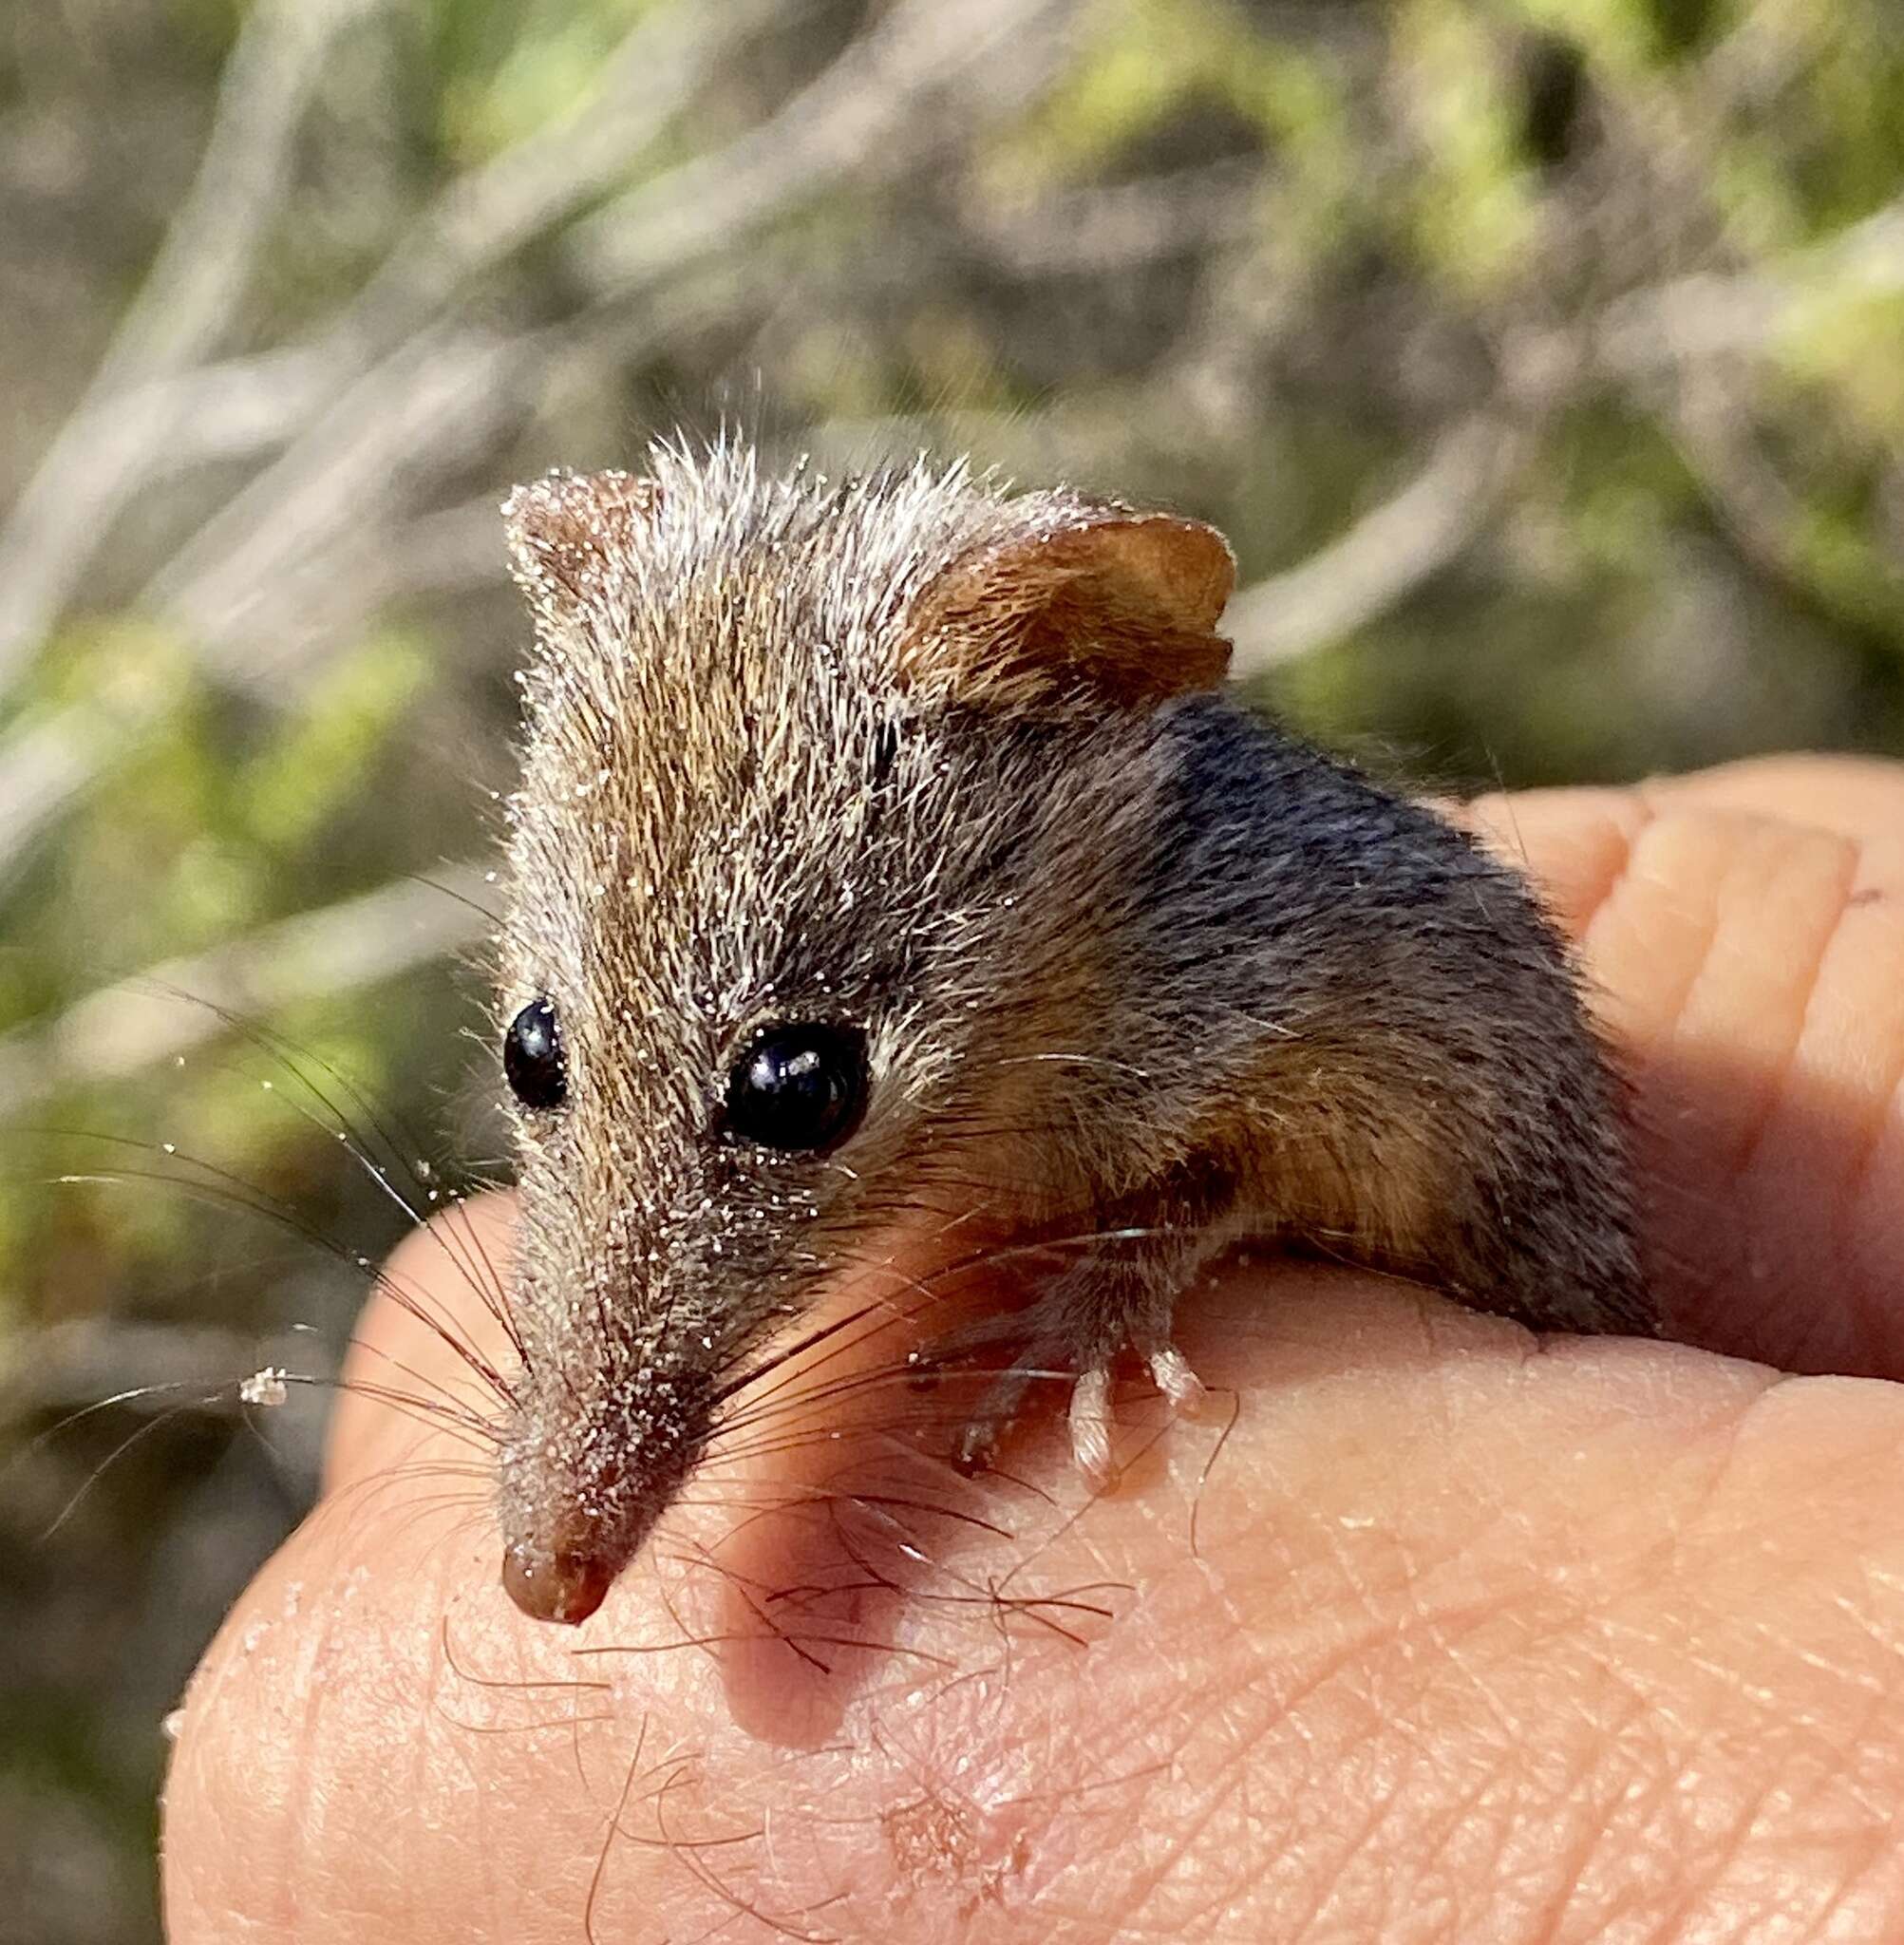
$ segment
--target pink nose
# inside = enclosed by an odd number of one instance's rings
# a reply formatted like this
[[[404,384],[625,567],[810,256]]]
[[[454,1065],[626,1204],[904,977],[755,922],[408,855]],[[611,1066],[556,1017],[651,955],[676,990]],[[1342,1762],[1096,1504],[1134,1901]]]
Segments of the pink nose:
[[[576,1551],[562,1551],[537,1561],[528,1561],[518,1548],[506,1547],[500,1574],[503,1587],[518,1609],[531,1618],[574,1625],[587,1619],[600,1605],[615,1576],[613,1567],[597,1555]]]

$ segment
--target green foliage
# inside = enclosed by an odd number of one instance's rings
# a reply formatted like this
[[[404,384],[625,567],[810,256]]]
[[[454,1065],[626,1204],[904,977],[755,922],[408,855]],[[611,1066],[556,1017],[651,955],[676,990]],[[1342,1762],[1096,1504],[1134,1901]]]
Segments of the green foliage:
[[[302,713],[284,722],[264,749],[239,766],[233,780],[237,822],[279,857],[310,842],[345,802],[364,785],[407,708],[414,703],[431,672],[428,647],[415,633],[391,628],[336,660],[324,688]]]
[[[1531,180],[1520,139],[1520,114],[1494,31],[1484,18],[1454,0],[1420,0],[1404,10],[1396,34],[1396,59],[1404,66],[1423,162],[1412,205],[1414,238],[1432,273],[1464,294],[1480,298],[1517,279],[1535,235],[1538,215],[1536,187]]]
[[[460,166],[474,164],[562,120],[594,94],[603,61],[634,20],[658,10],[657,0],[540,0],[535,5],[511,5],[508,0],[438,0],[430,8],[432,62],[441,80],[441,125],[444,154]]]

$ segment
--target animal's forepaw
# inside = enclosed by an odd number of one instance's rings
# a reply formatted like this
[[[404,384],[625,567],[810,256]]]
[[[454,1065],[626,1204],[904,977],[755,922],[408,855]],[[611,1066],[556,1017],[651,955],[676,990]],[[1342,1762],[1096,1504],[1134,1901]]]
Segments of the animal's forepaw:
[[[1070,1439],[1074,1463],[1093,1490],[1102,1493],[1115,1483],[1118,1476],[1111,1450],[1110,1372],[1107,1365],[1083,1371],[1075,1383],[1069,1411]],[[1174,1417],[1196,1418],[1207,1396],[1204,1387],[1183,1355],[1172,1345],[1150,1354],[1147,1365]]]
[[[1069,1438],[1074,1464],[1095,1493],[1114,1485],[1119,1473],[1112,1455],[1111,1371],[1108,1360],[1080,1371],[1073,1384],[1068,1412]],[[1049,1369],[1020,1366],[1000,1374],[958,1436],[952,1458],[959,1470],[969,1476],[990,1468],[1001,1442],[1018,1415],[1032,1383],[1059,1375]],[[1179,1351],[1168,1345],[1148,1357],[1150,1372],[1175,1417],[1195,1418],[1203,1405],[1206,1388]]]

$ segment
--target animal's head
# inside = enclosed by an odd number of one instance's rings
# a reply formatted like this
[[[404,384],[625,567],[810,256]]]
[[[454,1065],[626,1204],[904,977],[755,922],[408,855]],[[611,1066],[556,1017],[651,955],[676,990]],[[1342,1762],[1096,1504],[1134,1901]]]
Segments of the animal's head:
[[[518,1131],[522,1222],[510,1312],[525,1350],[500,1462],[506,1580],[528,1612],[575,1620],[593,1609],[703,1453],[724,1395],[765,1335],[804,1312],[820,1282],[944,1181],[941,1206],[974,1190],[972,1166],[941,1166],[953,1149],[999,1163],[1027,1080],[1003,1081],[1012,1060],[1084,1026],[1095,980],[1077,913],[1090,908],[1106,774],[1116,775],[1117,728],[1174,693],[1220,681],[1228,649],[1213,631],[1232,580],[1229,550],[1207,527],[1053,493],[1011,499],[963,472],[917,468],[834,485],[807,473],[763,480],[748,448],[726,444],[703,456],[658,447],[645,475],[555,476],[515,493],[506,508],[518,576],[536,614],[536,651],[522,676],[528,732],[513,826],[499,1018]],[[1055,1101],[1065,1069],[1028,1070]],[[1055,857],[1083,881],[1052,885]]]

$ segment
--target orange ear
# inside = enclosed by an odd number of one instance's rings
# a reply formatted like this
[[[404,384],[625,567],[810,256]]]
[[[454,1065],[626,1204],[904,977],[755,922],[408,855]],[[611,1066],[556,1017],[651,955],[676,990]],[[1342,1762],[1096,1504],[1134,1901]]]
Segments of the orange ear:
[[[659,504],[659,491],[653,482],[616,469],[586,476],[558,471],[514,490],[502,505],[516,575],[541,620],[559,623],[584,603],[605,593],[613,557],[630,547],[636,529]]]
[[[1218,686],[1227,669],[1231,645],[1214,630],[1235,582],[1235,559],[1220,534],[1190,519],[1115,508],[1084,508],[1065,524],[992,542],[953,562],[933,579],[915,602],[900,650],[901,675],[909,684],[963,703],[998,708],[1045,708],[1070,701],[1147,705],[1179,692]]]

